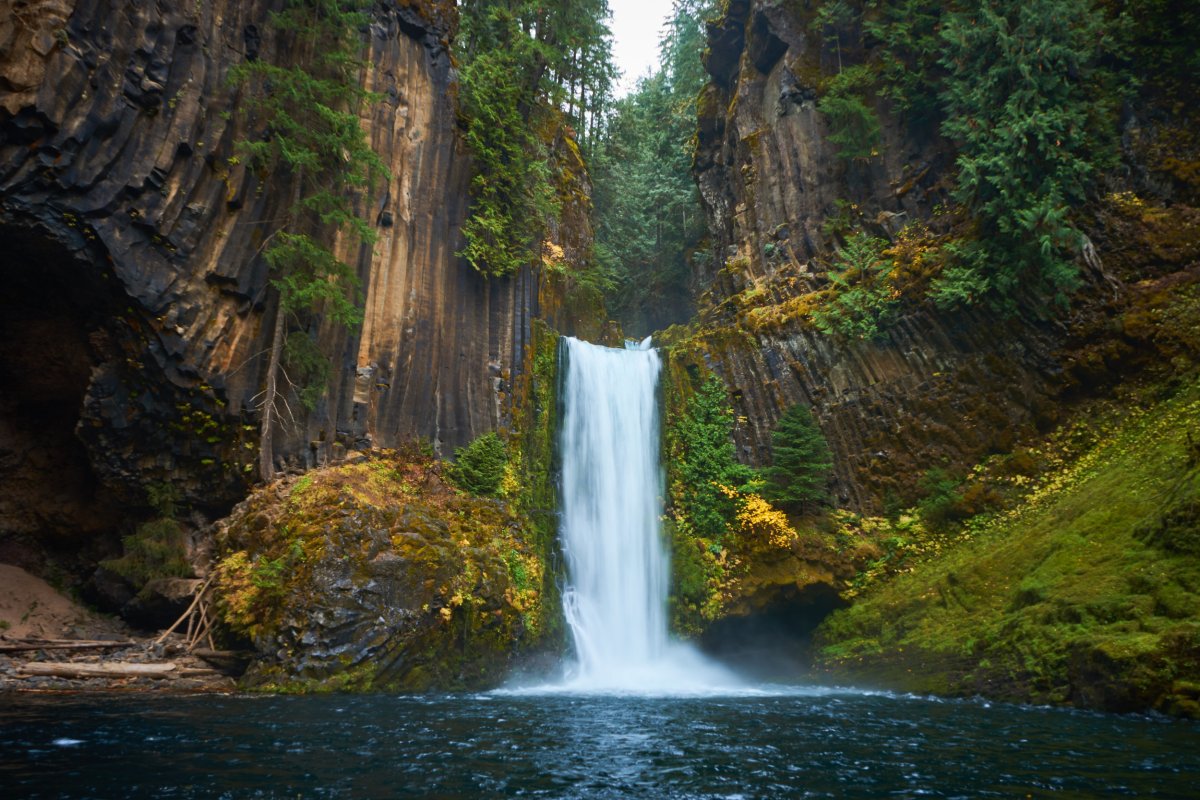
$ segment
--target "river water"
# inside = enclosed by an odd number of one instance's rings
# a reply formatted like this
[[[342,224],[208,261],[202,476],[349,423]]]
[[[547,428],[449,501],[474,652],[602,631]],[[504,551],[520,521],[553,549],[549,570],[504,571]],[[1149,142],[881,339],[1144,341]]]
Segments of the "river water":
[[[1200,724],[1174,720],[836,690],[798,689],[769,693],[731,697],[659,698],[606,695],[483,694],[423,696],[168,696],[126,695],[75,697],[0,696],[0,796],[7,798],[469,798],[514,797],[544,798],[1041,797],[1196,797],[1200,779]]]

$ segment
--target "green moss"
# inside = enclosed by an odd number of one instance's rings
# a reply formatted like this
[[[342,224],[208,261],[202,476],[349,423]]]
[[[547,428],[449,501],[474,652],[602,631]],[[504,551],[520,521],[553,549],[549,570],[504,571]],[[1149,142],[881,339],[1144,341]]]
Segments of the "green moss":
[[[1193,378],[1187,389],[1144,410],[1127,409],[1115,420],[1098,417],[1087,424],[1091,445],[1047,474],[1020,504],[1005,511],[972,518],[961,542],[912,565],[911,570],[877,587],[852,607],[834,614],[818,630],[819,660],[827,669],[876,678],[911,689],[955,693],[983,692],[993,696],[1124,709],[1172,706],[1173,682],[1199,680],[1200,565],[1191,551],[1195,506],[1200,497],[1200,479],[1188,439],[1200,411],[1200,387]]]
[[[499,679],[512,654],[537,649],[545,640],[544,566],[538,528],[512,504],[457,492],[443,479],[442,464],[415,446],[403,451],[377,451],[367,459],[311,472],[287,485],[264,487],[239,509],[221,535],[216,587],[219,612],[227,634],[250,640],[266,656],[249,671],[246,686],[274,691],[334,691],[412,688],[470,688]]]

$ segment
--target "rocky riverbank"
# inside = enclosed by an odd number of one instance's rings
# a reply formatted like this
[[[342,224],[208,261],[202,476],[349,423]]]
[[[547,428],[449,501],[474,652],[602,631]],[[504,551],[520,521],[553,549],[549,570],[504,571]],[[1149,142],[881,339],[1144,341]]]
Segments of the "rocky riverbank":
[[[234,674],[240,669],[235,658],[210,650],[186,647],[183,634],[173,633],[166,636],[135,631],[119,620],[87,609],[37,577],[11,565],[0,565],[0,692],[157,691],[185,692],[234,690]]]

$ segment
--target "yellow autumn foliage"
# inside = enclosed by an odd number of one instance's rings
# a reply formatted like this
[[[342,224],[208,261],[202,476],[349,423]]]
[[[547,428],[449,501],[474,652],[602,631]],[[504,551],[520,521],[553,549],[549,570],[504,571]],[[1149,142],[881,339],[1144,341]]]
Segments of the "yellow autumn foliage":
[[[797,538],[797,532],[789,523],[786,515],[757,494],[742,494],[737,517],[740,539],[752,549],[767,547],[783,549],[790,548]]]
[[[786,515],[768,501],[756,493],[746,493],[725,485],[718,485],[718,490],[727,497],[737,501],[737,537],[742,549],[752,551],[772,548],[789,549],[798,537],[796,530],[791,526]]]

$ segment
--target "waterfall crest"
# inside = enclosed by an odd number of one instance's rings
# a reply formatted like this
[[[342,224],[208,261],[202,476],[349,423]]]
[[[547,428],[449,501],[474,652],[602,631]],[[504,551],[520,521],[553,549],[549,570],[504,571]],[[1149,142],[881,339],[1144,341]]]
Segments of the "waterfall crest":
[[[564,612],[573,637],[576,658],[567,687],[584,690],[676,693],[737,683],[725,670],[711,664],[692,648],[669,638],[667,616],[669,559],[660,528],[663,486],[657,386],[662,362],[648,340],[619,350],[567,338],[561,447],[562,459],[562,512],[560,533],[568,568],[568,582],[564,592]]]

